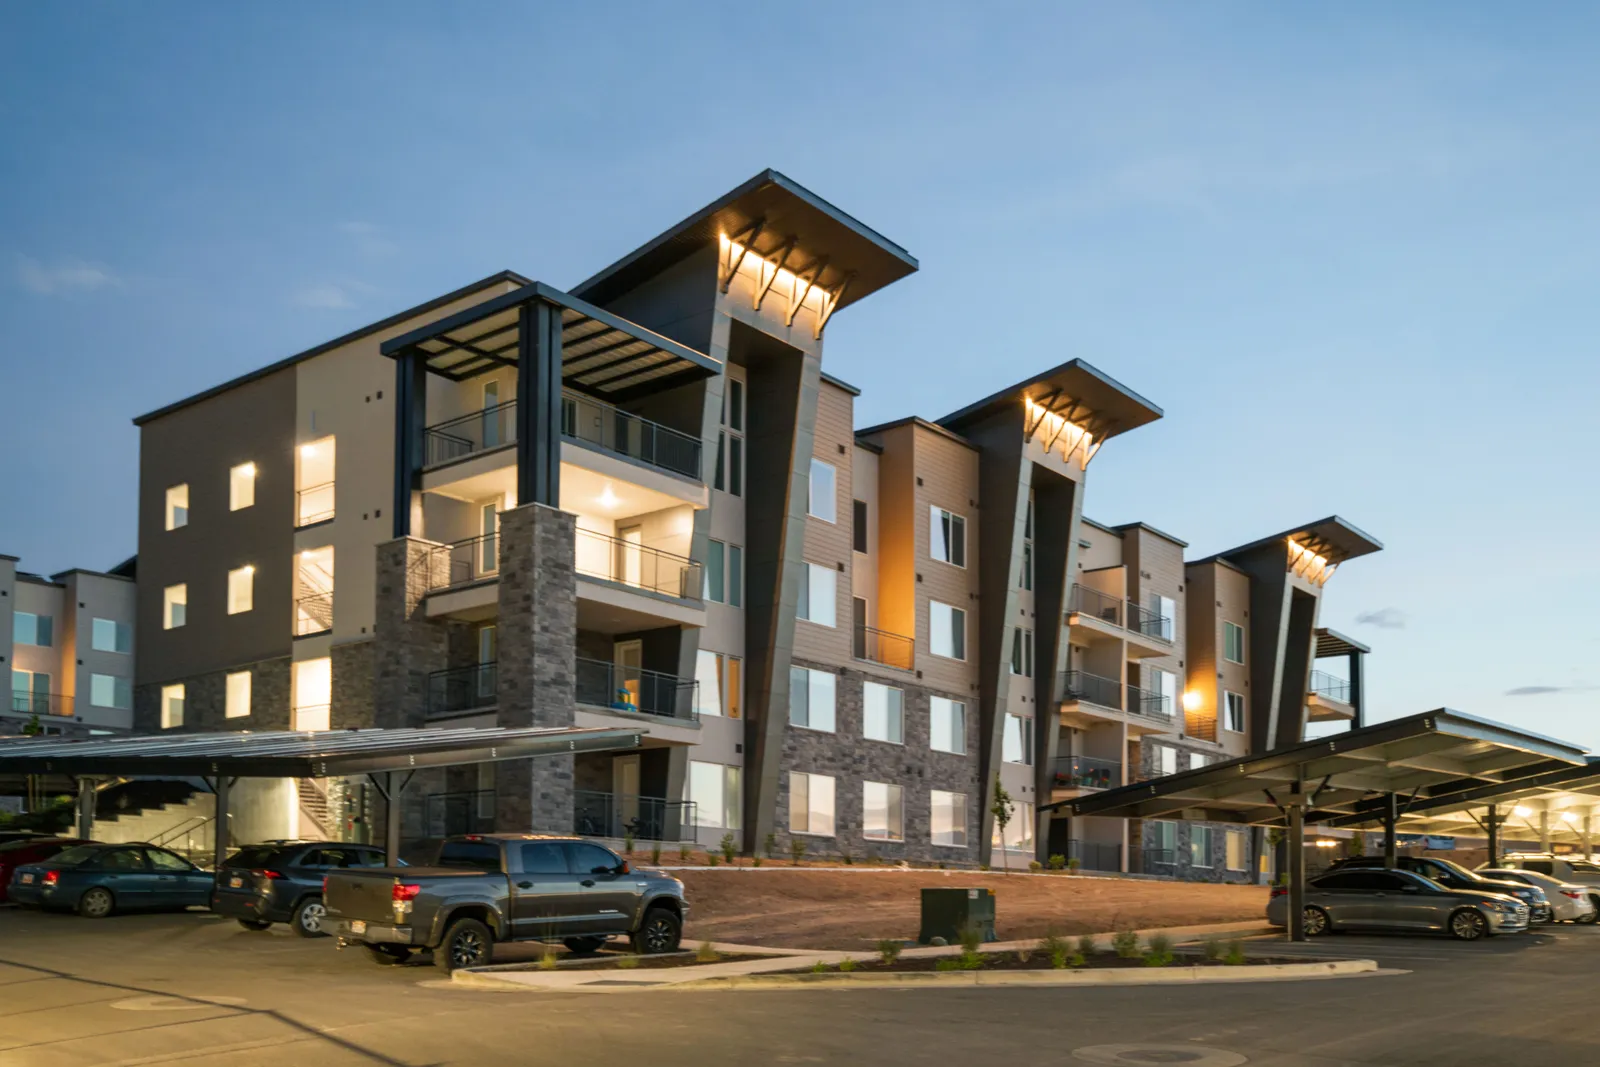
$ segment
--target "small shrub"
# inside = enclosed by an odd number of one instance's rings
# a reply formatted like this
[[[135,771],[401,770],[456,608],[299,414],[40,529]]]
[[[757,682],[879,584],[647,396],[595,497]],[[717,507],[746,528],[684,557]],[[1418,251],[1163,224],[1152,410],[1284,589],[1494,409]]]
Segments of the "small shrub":
[[[882,857],[875,852],[869,852],[866,862],[872,865],[881,865],[883,861]]]
[[[1040,953],[1049,959],[1052,969],[1062,969],[1066,967],[1070,955],[1067,941],[1052,931],[1040,939],[1037,946]]]
[[[838,964],[838,971],[846,973],[855,971],[857,967],[857,963],[854,959],[846,957],[840,960]]]
[[[1112,939],[1112,946],[1117,955],[1122,958],[1136,958],[1140,955],[1138,933],[1132,930],[1123,930],[1117,932]]]
[[[1065,856],[1060,854],[1051,854],[1048,860],[1048,867],[1052,870],[1062,870],[1066,868],[1067,862]]]
[[[720,954],[715,950],[710,942],[706,941],[701,943],[696,952],[696,959],[698,962],[705,963],[715,962],[721,958]]]
[[[541,949],[541,955],[538,962],[539,970],[556,970],[558,956],[554,945],[546,942]]]
[[[1026,965],[1031,961],[1033,954],[1033,949],[1026,947],[1015,950],[1015,958],[1019,964]]]
[[[679,860],[683,863],[688,863],[691,857],[691,849],[687,846],[680,846],[679,851]]]
[[[1073,952],[1067,961],[1067,964],[1074,969],[1081,968],[1086,965],[1086,959],[1085,955],[1079,952]]]
[[[1223,959],[1224,964],[1231,966],[1239,966],[1245,964],[1245,955],[1242,941],[1238,939],[1231,939],[1226,944]]]
[[[979,866],[980,871],[987,872],[991,869],[988,863],[980,863]]]
[[[1038,873],[1043,869],[1043,865],[1038,860],[1033,860],[1028,863],[1028,868],[1031,873]]]
[[[635,840],[633,830],[625,830],[624,839],[624,848],[625,854],[631,855],[634,850]]]
[[[708,852],[706,856],[706,862],[709,867],[717,867],[719,860],[719,856],[715,853]]]
[[[937,864],[937,869],[942,870],[946,869],[946,863],[940,860]]]
[[[824,973],[826,970],[826,965],[822,960],[818,960],[811,966],[811,973]]]
[[[895,939],[882,939],[877,942],[876,947],[881,961],[885,966],[893,965],[901,955],[904,946],[902,941]]]
[[[793,865],[798,865],[805,856],[807,849],[807,843],[803,840],[799,838],[792,838],[790,844],[790,851]]]
[[[1072,857],[1067,862],[1067,868],[1070,873],[1075,873],[1081,868],[1081,861],[1076,857]]]
[[[761,856],[757,855],[752,857],[752,867],[758,867],[762,866],[763,860]]]
[[[1097,945],[1093,936],[1085,934],[1080,936],[1077,940],[1077,950],[1078,954],[1086,957],[1095,955],[1097,951]]]
[[[981,969],[984,964],[984,958],[980,953],[964,951],[959,957],[936,960],[935,966],[937,971],[956,971]]]
[[[963,926],[958,933],[959,941],[963,949],[964,954],[976,954],[983,943],[983,930],[975,924],[970,923]]]
[[[655,866],[659,866],[661,858],[661,847],[659,843],[652,846],[651,853],[651,863]]]
[[[766,855],[770,858],[776,858],[777,854],[777,838],[775,832],[770,832],[765,836],[764,843],[764,848]]]
[[[1206,939],[1203,945],[1203,958],[1208,961],[1214,962],[1221,959],[1224,951],[1222,941],[1216,937],[1211,937]]]
[[[726,833],[721,840],[719,848],[724,859],[731,867],[734,863],[738,850],[733,833]]]
[[[640,957],[634,954],[630,953],[622,956],[617,960],[616,965],[617,969],[635,969],[639,967],[641,962]]]
[[[1171,938],[1165,934],[1158,933],[1150,937],[1144,961],[1147,966],[1158,967],[1163,967],[1172,963],[1175,957],[1172,948]]]

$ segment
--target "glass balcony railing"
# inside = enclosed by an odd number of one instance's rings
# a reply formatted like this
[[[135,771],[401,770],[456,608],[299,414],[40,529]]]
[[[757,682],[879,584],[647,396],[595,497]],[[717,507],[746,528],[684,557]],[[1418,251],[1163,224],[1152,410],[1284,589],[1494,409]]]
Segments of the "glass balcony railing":
[[[1311,692],[1326,699],[1348,704],[1351,700],[1351,685],[1349,681],[1319,670],[1312,670],[1310,674],[1310,682],[1309,687]]]
[[[910,637],[864,626],[855,626],[854,631],[854,641],[853,656],[858,659],[906,671],[912,670],[914,643]]]
[[[472,583],[477,580],[498,577],[498,533],[490,533],[439,546],[430,551],[427,575],[430,592]]]
[[[516,441],[515,400],[485,408],[426,428],[424,432],[424,465],[429,467],[457,460],[478,452],[491,450]]]
[[[434,672],[428,678],[427,718],[436,718],[493,707],[497,701],[497,663],[491,662]]]
[[[581,704],[633,713],[640,713],[690,721],[697,720],[698,683],[694,680],[606,661],[579,657],[576,661],[576,701]]]
[[[73,715],[74,698],[66,695],[50,693],[14,691],[11,696],[10,711],[18,715],[35,715],[41,717],[52,716],[69,717]]]
[[[1123,784],[1122,766],[1118,761],[1084,756],[1061,757],[1055,761],[1054,783],[1057,788],[1081,788],[1104,789],[1113,788]]]
[[[651,547],[627,537],[619,538],[580,528],[576,532],[575,570],[580,574],[622,584],[676,598],[699,600],[702,595],[702,566],[691,559]]]

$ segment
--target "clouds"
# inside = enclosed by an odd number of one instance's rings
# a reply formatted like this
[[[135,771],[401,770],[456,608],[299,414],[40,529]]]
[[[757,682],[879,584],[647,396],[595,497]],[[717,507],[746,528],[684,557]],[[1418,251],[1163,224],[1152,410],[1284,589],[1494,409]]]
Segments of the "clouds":
[[[1361,613],[1356,616],[1356,623],[1363,625],[1368,625],[1383,629],[1404,629],[1408,622],[1408,615],[1398,608],[1386,607],[1381,609]]]
[[[1532,685],[1516,687],[1505,691],[1504,695],[1512,697],[1539,696],[1554,694],[1588,692],[1600,688],[1592,685],[1576,684],[1566,686]]]
[[[120,280],[107,267],[73,259],[62,260],[50,265],[27,256],[20,256],[16,274],[18,282],[28,291],[40,296],[53,296],[76,292],[86,292],[120,284]]]

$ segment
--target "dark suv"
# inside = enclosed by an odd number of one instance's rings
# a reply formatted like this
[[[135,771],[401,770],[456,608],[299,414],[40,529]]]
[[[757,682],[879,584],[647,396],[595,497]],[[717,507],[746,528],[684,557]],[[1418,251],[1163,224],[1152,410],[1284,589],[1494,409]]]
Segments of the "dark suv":
[[[326,936],[321,924],[325,913],[322,882],[329,871],[354,868],[382,868],[386,863],[383,849],[373,846],[335,842],[271,841],[243,847],[227,859],[217,873],[212,900],[213,912],[234,917],[246,929],[263,930],[275,922],[287,923],[302,937]]]
[[[1398,856],[1395,861],[1396,868],[1419,874],[1449,889],[1494,893],[1513,897],[1528,906],[1530,923],[1547,923],[1553,921],[1553,911],[1548,899],[1542,890],[1517,881],[1499,880],[1472,872],[1450,861],[1431,857]],[[1361,856],[1341,859],[1330,866],[1329,872],[1354,868],[1385,868],[1386,864],[1383,856]]]

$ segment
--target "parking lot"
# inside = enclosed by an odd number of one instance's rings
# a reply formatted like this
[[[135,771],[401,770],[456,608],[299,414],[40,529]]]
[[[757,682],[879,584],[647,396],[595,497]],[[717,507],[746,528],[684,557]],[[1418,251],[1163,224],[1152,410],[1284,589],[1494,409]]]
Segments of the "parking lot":
[[[298,939],[280,927],[263,935],[203,913],[116,916],[104,921],[0,908],[0,1060],[8,1067],[170,1063],[250,1065],[598,1063],[713,1064],[748,1062],[754,1050],[770,1062],[987,1063],[1000,1048],[1052,1063],[1084,1062],[1073,1050],[1128,1042],[1181,1046],[1166,1063],[1242,1062],[1280,1067],[1578,1064],[1600,1060],[1592,978],[1600,927],[1566,927],[1474,944],[1431,938],[1337,936],[1299,946],[1257,941],[1254,951],[1322,956],[1368,956],[1411,973],[1376,978],[1150,989],[1011,989],[622,993],[605,995],[504,993],[453,988],[430,966],[378,968],[354,951],[338,952],[331,941]],[[1210,1048],[1247,1057],[1217,1061]]]

